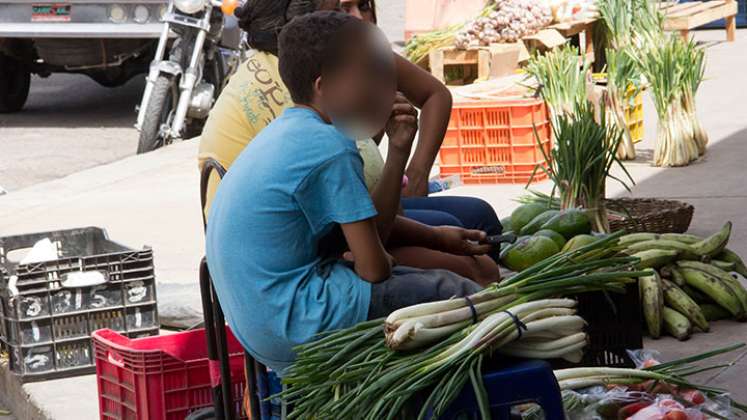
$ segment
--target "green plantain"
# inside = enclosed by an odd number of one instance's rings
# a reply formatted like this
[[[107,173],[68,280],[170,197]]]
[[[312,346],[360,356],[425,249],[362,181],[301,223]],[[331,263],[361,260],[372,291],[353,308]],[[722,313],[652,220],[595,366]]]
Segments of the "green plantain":
[[[681,341],[688,339],[692,331],[692,325],[686,317],[675,310],[665,306],[662,311],[664,327],[669,334]]]
[[[665,304],[683,314],[694,325],[702,331],[709,332],[709,326],[707,321],[698,304],[676,285],[668,280],[662,280],[663,295]]]
[[[642,311],[649,333],[652,338],[659,338],[661,334],[662,320],[662,309],[664,302],[661,280],[655,270],[651,270],[651,275],[639,277],[639,292],[641,297]]]

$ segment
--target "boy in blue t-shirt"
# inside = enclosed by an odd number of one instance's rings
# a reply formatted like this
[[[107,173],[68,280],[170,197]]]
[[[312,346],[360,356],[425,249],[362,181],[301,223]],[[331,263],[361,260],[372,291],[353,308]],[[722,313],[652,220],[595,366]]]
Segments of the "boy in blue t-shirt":
[[[375,219],[378,214],[363,180],[362,162],[353,138],[369,136],[385,125],[391,142],[409,150],[417,128],[417,117],[407,108],[395,104],[395,68],[389,46],[375,27],[342,13],[320,12],[298,18],[288,24],[280,35],[279,71],[296,105],[266,127],[242,152],[220,185],[211,208],[206,245],[209,266],[219,299],[234,334],[254,357],[280,374],[295,358],[293,347],[313,339],[320,332],[348,327],[365,320],[383,317],[395,309],[423,302],[462,296],[479,291],[479,285],[450,272],[396,267],[390,255],[384,250]],[[347,262],[320,258],[320,248],[326,234],[339,225],[350,252],[346,254]]]

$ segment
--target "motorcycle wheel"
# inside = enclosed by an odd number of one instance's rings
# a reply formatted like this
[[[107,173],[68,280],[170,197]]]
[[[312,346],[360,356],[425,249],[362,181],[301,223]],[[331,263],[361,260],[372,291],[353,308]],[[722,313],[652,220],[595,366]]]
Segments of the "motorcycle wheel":
[[[168,122],[172,115],[178,96],[178,91],[177,80],[174,76],[165,74],[160,74],[155,82],[143,123],[141,128],[137,152],[138,154],[150,152],[167,144],[168,139],[165,133],[162,133],[161,127],[165,124],[169,126]]]
[[[23,63],[10,57],[0,54],[0,113],[9,113],[16,112],[22,109],[26,102],[30,88],[30,82],[31,74]]]

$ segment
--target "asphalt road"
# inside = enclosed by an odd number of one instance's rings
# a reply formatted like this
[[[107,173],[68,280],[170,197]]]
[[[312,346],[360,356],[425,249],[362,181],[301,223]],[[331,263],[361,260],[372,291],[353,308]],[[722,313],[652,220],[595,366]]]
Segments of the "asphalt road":
[[[44,79],[34,76],[28,102],[22,111],[12,114],[0,114],[0,186],[10,192],[41,182],[61,177],[91,167],[117,160],[135,153],[137,146],[137,132],[133,127],[136,118],[135,107],[139,102],[144,86],[144,77],[137,77],[120,88],[105,88],[83,75],[56,74]]]
[[[117,160],[134,154],[137,147],[137,132],[133,127],[136,117],[135,106],[139,104],[144,86],[144,75],[135,77],[124,86],[117,88],[105,88],[83,75],[55,74],[45,79],[34,77],[28,102],[22,111],[14,114],[0,114],[0,187],[10,192],[38,183],[59,178],[88,168]],[[379,24],[392,42],[401,42],[404,28],[404,2],[400,0],[378,0]]]

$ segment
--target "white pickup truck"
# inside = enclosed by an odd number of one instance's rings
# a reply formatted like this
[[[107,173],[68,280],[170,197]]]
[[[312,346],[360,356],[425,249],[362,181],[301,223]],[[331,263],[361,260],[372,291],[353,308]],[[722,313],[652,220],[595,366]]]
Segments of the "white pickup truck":
[[[31,74],[37,74],[43,77],[60,72],[86,74],[103,86],[112,87],[121,85],[137,74],[147,73],[163,27],[160,21],[167,9],[168,1],[164,0],[0,0],[0,113],[14,112],[22,109],[28,95]]]

